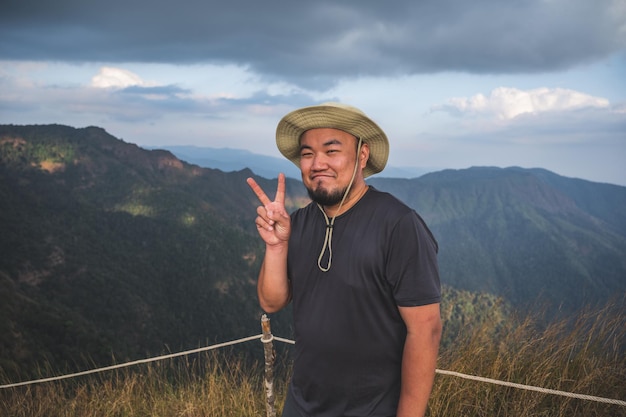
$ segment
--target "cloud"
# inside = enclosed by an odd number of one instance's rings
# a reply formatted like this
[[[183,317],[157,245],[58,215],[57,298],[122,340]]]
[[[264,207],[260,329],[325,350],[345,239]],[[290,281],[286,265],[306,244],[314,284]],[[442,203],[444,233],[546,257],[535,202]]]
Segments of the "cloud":
[[[92,76],[86,75],[84,84],[77,83],[72,79],[73,83],[53,82],[37,79],[37,67],[28,71],[26,64],[0,65],[0,112],[5,123],[59,123],[77,126],[97,125],[107,127],[122,124],[136,125],[160,123],[171,123],[174,129],[196,123],[217,122],[231,131],[242,127],[243,119],[252,126],[255,117],[271,114],[271,120],[279,118],[278,114],[284,113],[296,103],[306,106],[315,102],[311,97],[301,93],[289,95],[274,92],[270,94],[263,86],[254,84],[249,91],[230,94],[220,92],[225,85],[224,78],[219,77],[212,90],[204,91],[156,81],[148,81],[136,73],[124,68],[110,66],[98,68]],[[50,71],[54,73],[64,73],[72,71],[65,65],[51,65]],[[207,79],[213,80],[208,74]]]
[[[583,73],[575,71],[548,76],[502,77],[450,74],[390,78],[360,78],[341,83],[338,88],[324,92],[310,92],[282,83],[267,84],[241,66],[109,64],[106,71],[99,63],[78,64],[0,61],[0,118],[3,123],[24,124],[60,123],[78,127],[93,125],[101,126],[115,136],[140,145],[165,145],[180,144],[247,149],[262,154],[280,156],[273,145],[276,122],[293,108],[325,101],[343,101],[357,105],[373,117],[387,132],[393,142],[390,158],[391,165],[425,165],[443,168],[460,168],[472,165],[539,166],[568,175],[623,184],[626,122],[626,112],[620,71]],[[547,88],[528,89],[494,86],[514,86],[541,85],[569,85],[571,89]],[[430,103],[441,103],[429,112]],[[449,117],[450,113],[465,117]]]
[[[378,1],[339,2],[328,0],[301,3],[285,0],[262,2],[247,0],[228,2],[212,0],[188,0],[181,3],[168,0],[152,0],[92,2],[65,0],[46,2],[35,0],[8,0],[0,5],[0,56],[5,59],[22,60],[53,60],[71,62],[91,62],[198,63],[233,64],[248,68],[268,80],[281,80],[309,88],[325,89],[343,79],[364,76],[388,76],[449,71],[485,74],[498,73],[532,73],[560,70],[602,59],[626,48],[626,7],[623,0],[529,0],[514,2],[495,0],[398,0],[391,5]],[[125,80],[113,77],[118,83]]]
[[[595,108],[606,109],[610,107],[610,102],[606,99],[592,96],[572,90],[559,88],[541,88],[524,91],[516,88],[500,87],[493,90],[489,96],[478,94],[471,97],[452,98],[445,104],[431,107],[431,111],[445,111],[454,115],[464,114],[494,116],[502,120],[512,119],[524,114],[537,114],[541,113],[569,111],[588,108]]]
[[[97,88],[123,88],[133,86],[142,86],[146,84],[139,76],[130,71],[118,68],[108,67],[102,67],[98,73],[91,79],[91,86]]]

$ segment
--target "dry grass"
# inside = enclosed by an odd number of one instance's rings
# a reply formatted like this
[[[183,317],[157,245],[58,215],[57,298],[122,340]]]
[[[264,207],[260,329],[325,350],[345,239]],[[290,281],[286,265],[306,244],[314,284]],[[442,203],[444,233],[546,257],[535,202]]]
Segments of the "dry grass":
[[[185,417],[222,416],[265,416],[264,392],[262,382],[262,366],[228,354],[211,352],[207,354],[138,366],[134,368],[71,380],[0,390],[0,415],[16,417],[63,417],[76,416],[137,417],[152,416]],[[577,393],[622,400],[626,399],[626,316],[623,300],[603,309],[584,313],[574,321],[558,321],[542,327],[532,318],[526,318],[495,337],[488,325],[461,336],[441,354],[439,368],[506,381]],[[540,416],[561,417],[626,416],[626,407],[511,388],[438,374],[430,403],[429,416],[510,416],[521,417]],[[278,377],[276,383],[277,403],[279,410],[284,397],[286,377]],[[6,383],[5,378],[0,377],[0,383]]]
[[[485,327],[462,337],[452,346],[441,354],[439,368],[488,378],[544,388],[626,401],[626,312],[622,301],[599,310],[583,312],[575,321],[558,321],[542,326],[530,316],[502,333],[495,341],[489,328]],[[430,404],[431,415],[444,416],[540,416],[561,417],[626,416],[626,407],[507,387],[438,374]]]
[[[243,359],[213,352],[199,355],[194,360],[188,359],[163,361],[89,377],[82,377],[75,381],[67,380],[2,390],[0,394],[0,415],[16,417],[140,417],[157,416],[188,417],[229,416],[236,417],[265,415],[264,394],[262,386],[262,368]]]

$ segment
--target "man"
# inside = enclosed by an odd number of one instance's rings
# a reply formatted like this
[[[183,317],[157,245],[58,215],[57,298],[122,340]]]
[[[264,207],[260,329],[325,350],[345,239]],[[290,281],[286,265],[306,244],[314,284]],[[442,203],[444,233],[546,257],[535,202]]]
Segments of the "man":
[[[251,177],[248,182],[262,204],[257,210],[256,226],[267,247],[258,280],[258,294],[261,307],[268,313],[276,312],[292,301],[296,342],[295,346],[293,374],[282,417],[338,417],[342,416],[413,417],[424,415],[432,387],[441,332],[439,275],[436,257],[437,242],[417,213],[390,195],[367,185],[365,178],[382,170],[386,164],[389,148],[387,136],[376,124],[358,109],[338,103],[326,103],[296,110],[286,115],[278,124],[276,135],[277,146],[283,155],[300,167],[302,180],[313,203],[289,215],[285,209],[285,177],[280,173],[275,200],[271,201]]]

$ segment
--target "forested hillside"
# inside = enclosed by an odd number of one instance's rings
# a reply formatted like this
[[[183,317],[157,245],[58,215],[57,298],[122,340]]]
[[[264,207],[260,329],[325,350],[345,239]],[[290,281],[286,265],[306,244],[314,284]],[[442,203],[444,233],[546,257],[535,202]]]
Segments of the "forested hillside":
[[[0,367],[5,374],[26,375],[48,361],[53,368],[84,368],[86,363],[101,365],[117,360],[135,359],[169,350],[174,351],[259,333],[260,310],[256,298],[255,283],[263,248],[254,226],[256,198],[244,181],[252,171],[226,173],[185,163],[166,151],[145,150],[115,138],[96,126],[82,129],[56,125],[34,126],[4,126],[0,126]],[[413,180],[371,179],[373,186],[391,191],[419,211],[439,238],[442,279],[445,286],[443,309],[448,344],[458,328],[486,321],[502,323],[512,303],[517,308],[535,304],[540,293],[551,308],[576,309],[589,302],[599,302],[625,290],[625,188],[570,180],[543,171],[484,169],[438,172]],[[287,180],[288,209],[307,204],[306,193],[299,181]],[[290,336],[288,310],[271,318],[277,335]],[[275,181],[256,178],[270,194],[276,188]]]
[[[626,288],[626,187],[564,178],[544,170],[534,169],[478,167],[464,170],[448,170],[429,174],[414,180],[372,179],[371,183],[394,194],[417,210],[425,217],[440,243],[440,263],[446,282],[456,287],[476,291],[485,291],[502,296],[520,308],[544,308],[553,314],[558,310],[571,313],[588,304],[604,304],[611,296],[623,294]]]
[[[219,171],[203,169],[185,164],[164,151],[146,151],[113,138],[98,128],[76,129],[60,126],[39,126],[21,129],[5,126],[0,133],[2,154],[0,173],[0,251],[1,366],[27,362],[81,363],[88,359],[105,364],[114,354],[118,359],[135,358],[166,349],[194,348],[200,344],[258,333],[259,310],[253,285],[259,265],[260,243],[253,236],[253,197],[244,181],[250,172],[226,175]]]

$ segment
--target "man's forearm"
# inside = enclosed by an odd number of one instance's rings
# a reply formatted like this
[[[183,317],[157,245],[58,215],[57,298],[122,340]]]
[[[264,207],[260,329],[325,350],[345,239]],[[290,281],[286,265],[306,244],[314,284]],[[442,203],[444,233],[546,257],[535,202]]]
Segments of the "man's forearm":
[[[441,333],[441,320],[436,316],[420,331],[408,332],[404,348],[402,370],[402,386],[397,417],[420,417],[424,416],[433,385]]]
[[[291,291],[287,275],[287,245],[283,247],[267,247],[264,260],[260,271],[257,285],[257,289],[259,300],[261,307],[265,312],[272,313],[278,311],[284,307],[289,303],[291,296]]]

